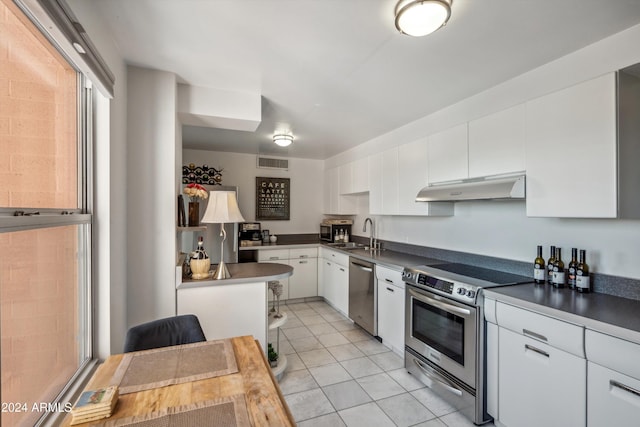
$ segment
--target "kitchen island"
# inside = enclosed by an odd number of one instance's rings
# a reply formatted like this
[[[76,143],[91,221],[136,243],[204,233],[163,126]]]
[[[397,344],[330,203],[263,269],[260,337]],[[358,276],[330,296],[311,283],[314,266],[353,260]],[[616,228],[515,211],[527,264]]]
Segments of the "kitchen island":
[[[194,314],[198,317],[207,340],[227,338],[245,335],[253,335],[263,349],[267,349],[267,326],[268,282],[284,280],[293,274],[293,269],[290,265],[275,263],[234,263],[227,265],[232,278],[219,280],[207,279],[200,280],[182,279],[181,268],[176,271],[177,314]],[[214,270],[216,266],[212,265],[210,270]]]

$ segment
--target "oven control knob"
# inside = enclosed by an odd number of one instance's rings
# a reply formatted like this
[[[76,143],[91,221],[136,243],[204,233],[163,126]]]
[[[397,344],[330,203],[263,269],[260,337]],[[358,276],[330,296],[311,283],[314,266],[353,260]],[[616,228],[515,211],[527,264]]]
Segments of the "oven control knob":
[[[466,292],[467,297],[474,298],[475,296],[475,291],[471,290],[470,290]]]
[[[463,295],[467,292],[466,291],[464,288],[458,288],[457,293]]]

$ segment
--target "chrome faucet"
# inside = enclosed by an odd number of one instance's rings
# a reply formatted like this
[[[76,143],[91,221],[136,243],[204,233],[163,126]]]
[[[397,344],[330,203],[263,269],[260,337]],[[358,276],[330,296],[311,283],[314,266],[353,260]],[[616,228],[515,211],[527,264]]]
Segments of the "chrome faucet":
[[[364,222],[363,231],[364,232],[368,231],[367,230],[367,222],[371,223],[370,229],[369,248],[370,250],[374,250],[374,236],[373,238],[374,232],[374,224],[372,219],[367,217]]]

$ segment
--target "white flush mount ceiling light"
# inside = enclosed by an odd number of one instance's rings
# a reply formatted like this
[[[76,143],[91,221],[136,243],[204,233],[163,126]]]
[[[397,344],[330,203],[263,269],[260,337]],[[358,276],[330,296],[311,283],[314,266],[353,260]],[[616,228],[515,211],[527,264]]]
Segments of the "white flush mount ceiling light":
[[[452,0],[400,0],[397,4],[395,10],[395,26],[401,33],[416,37],[427,35],[437,30],[446,24],[450,17]]]
[[[293,136],[289,134],[280,133],[273,136],[273,142],[279,146],[283,147],[287,147],[288,146],[293,142]]]

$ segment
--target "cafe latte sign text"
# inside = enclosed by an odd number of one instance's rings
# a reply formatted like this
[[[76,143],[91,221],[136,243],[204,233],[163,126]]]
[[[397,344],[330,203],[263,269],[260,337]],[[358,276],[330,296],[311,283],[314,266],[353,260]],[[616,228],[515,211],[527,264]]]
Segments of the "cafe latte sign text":
[[[290,178],[278,178],[256,177],[256,220],[290,220]]]

